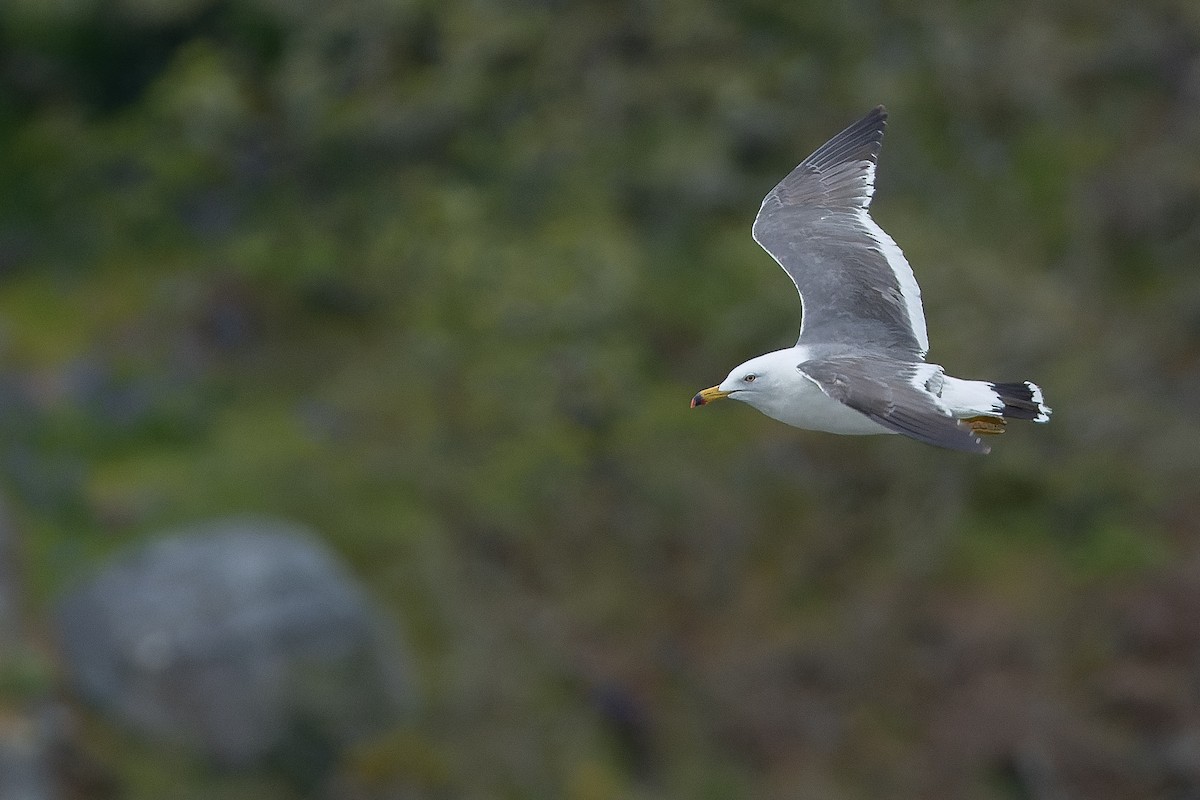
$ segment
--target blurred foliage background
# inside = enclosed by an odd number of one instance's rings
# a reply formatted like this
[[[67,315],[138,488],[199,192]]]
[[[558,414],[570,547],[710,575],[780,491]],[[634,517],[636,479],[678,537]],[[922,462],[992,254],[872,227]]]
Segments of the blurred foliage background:
[[[949,2],[434,0],[7,0],[0,8],[0,449],[4,486],[24,533],[23,561],[33,618],[104,557],[167,526],[234,511],[275,514],[318,528],[399,621],[411,644],[424,701],[406,724],[349,754],[317,796],[532,798],[1194,797],[1200,790],[1200,153],[1200,5],[1184,0]],[[878,102],[891,110],[873,215],[902,245],[922,284],[934,360],[962,377],[1038,380],[1057,413],[1048,427],[1012,426],[987,459],[938,451],[898,437],[843,438],[791,430],[736,404],[689,412],[688,399],[744,358],[793,343],[800,311],[788,280],[748,235],[761,196],[811,150]],[[223,771],[110,727],[84,713],[83,745],[124,797],[293,797],[305,794],[269,770]]]

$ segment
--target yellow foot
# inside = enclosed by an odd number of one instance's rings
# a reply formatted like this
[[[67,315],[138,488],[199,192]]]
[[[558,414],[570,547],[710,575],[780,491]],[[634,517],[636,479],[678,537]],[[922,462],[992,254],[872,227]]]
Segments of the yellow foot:
[[[982,435],[998,435],[1005,432],[1006,421],[1002,418],[986,416],[978,416],[961,420],[968,425],[974,433]]]

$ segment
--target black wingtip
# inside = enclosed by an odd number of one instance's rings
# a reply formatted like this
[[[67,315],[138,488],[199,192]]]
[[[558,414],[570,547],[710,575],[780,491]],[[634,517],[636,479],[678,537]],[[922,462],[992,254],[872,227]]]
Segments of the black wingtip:
[[[983,455],[989,455],[992,447],[972,431],[971,427],[961,420],[956,420],[958,427],[969,435],[969,439],[973,446],[954,447],[953,445],[941,445],[968,452]]]
[[[886,127],[889,114],[886,108],[883,104],[878,104],[860,121],[863,123],[870,123],[879,126],[881,129]]]
[[[827,172],[842,164],[857,161],[876,162],[880,151],[888,113],[881,104],[863,117],[852,123],[826,142],[803,161],[801,166],[810,167],[822,172]]]

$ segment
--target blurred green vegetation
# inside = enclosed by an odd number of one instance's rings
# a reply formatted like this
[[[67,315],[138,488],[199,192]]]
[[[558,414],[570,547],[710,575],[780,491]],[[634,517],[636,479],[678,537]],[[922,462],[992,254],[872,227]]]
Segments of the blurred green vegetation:
[[[112,550],[179,522],[240,511],[275,513],[319,528],[393,610],[412,642],[427,700],[411,724],[350,756],[338,777],[340,797],[1045,797],[1051,785],[1093,798],[1162,796],[1200,786],[1200,767],[1163,754],[1200,733],[1195,682],[1200,634],[1179,619],[1200,606],[1200,269],[1200,5],[1180,0],[1030,3],[592,2],[373,0],[333,3],[268,0],[9,0],[0,7],[0,465],[28,536],[26,560],[38,610]],[[904,248],[923,287],[934,359],[959,376],[1040,381],[1057,413],[1048,427],[1013,427],[985,460],[925,448],[901,438],[840,438],[788,429],[739,406],[689,412],[687,399],[742,359],[793,342],[799,308],[786,278],[748,235],[761,196],[816,145],[880,101],[892,111],[873,214]],[[86,738],[127,797],[288,797],[297,791],[269,774],[217,774],[147,743],[125,741],[93,720]]]

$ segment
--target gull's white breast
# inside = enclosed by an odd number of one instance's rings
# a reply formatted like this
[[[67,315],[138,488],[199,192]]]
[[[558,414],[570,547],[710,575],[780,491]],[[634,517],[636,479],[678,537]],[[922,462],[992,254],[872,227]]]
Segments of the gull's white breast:
[[[776,420],[795,427],[846,435],[859,435],[889,433],[895,432],[875,422],[865,415],[826,395],[815,382],[805,376],[797,369],[790,375],[785,374],[766,391],[754,392],[736,392],[732,397],[743,401]]]

